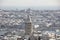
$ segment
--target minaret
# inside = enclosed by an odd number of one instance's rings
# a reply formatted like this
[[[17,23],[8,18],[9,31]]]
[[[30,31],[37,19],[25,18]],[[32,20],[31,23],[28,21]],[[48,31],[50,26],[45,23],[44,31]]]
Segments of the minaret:
[[[25,35],[31,35],[32,31],[32,24],[31,19],[29,15],[27,15],[27,19],[25,21]]]

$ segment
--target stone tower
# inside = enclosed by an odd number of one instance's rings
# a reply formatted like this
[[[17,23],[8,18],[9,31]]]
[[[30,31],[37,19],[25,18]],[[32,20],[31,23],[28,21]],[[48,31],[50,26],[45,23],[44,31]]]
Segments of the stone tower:
[[[31,19],[29,15],[27,15],[27,19],[25,21],[25,35],[30,35],[32,32],[32,24]]]

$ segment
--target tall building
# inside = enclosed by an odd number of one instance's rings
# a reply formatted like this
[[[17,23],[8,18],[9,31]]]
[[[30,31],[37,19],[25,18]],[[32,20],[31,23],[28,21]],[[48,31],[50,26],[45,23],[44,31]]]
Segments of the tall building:
[[[30,35],[32,32],[32,24],[31,19],[29,15],[27,15],[27,19],[25,21],[25,35]]]

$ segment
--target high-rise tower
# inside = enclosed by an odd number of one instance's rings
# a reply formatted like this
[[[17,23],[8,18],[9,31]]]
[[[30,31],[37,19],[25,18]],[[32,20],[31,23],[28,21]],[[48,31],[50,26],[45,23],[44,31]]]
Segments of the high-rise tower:
[[[27,19],[25,21],[25,35],[30,35],[32,32],[32,24],[31,19],[29,15],[27,15]]]

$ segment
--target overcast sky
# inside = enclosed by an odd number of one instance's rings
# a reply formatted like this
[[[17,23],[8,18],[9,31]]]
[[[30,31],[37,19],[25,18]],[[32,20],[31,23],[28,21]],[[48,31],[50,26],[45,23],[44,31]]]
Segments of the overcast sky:
[[[30,6],[60,6],[60,0],[0,0],[0,6],[8,6],[6,7],[13,6],[25,6],[23,7]]]

